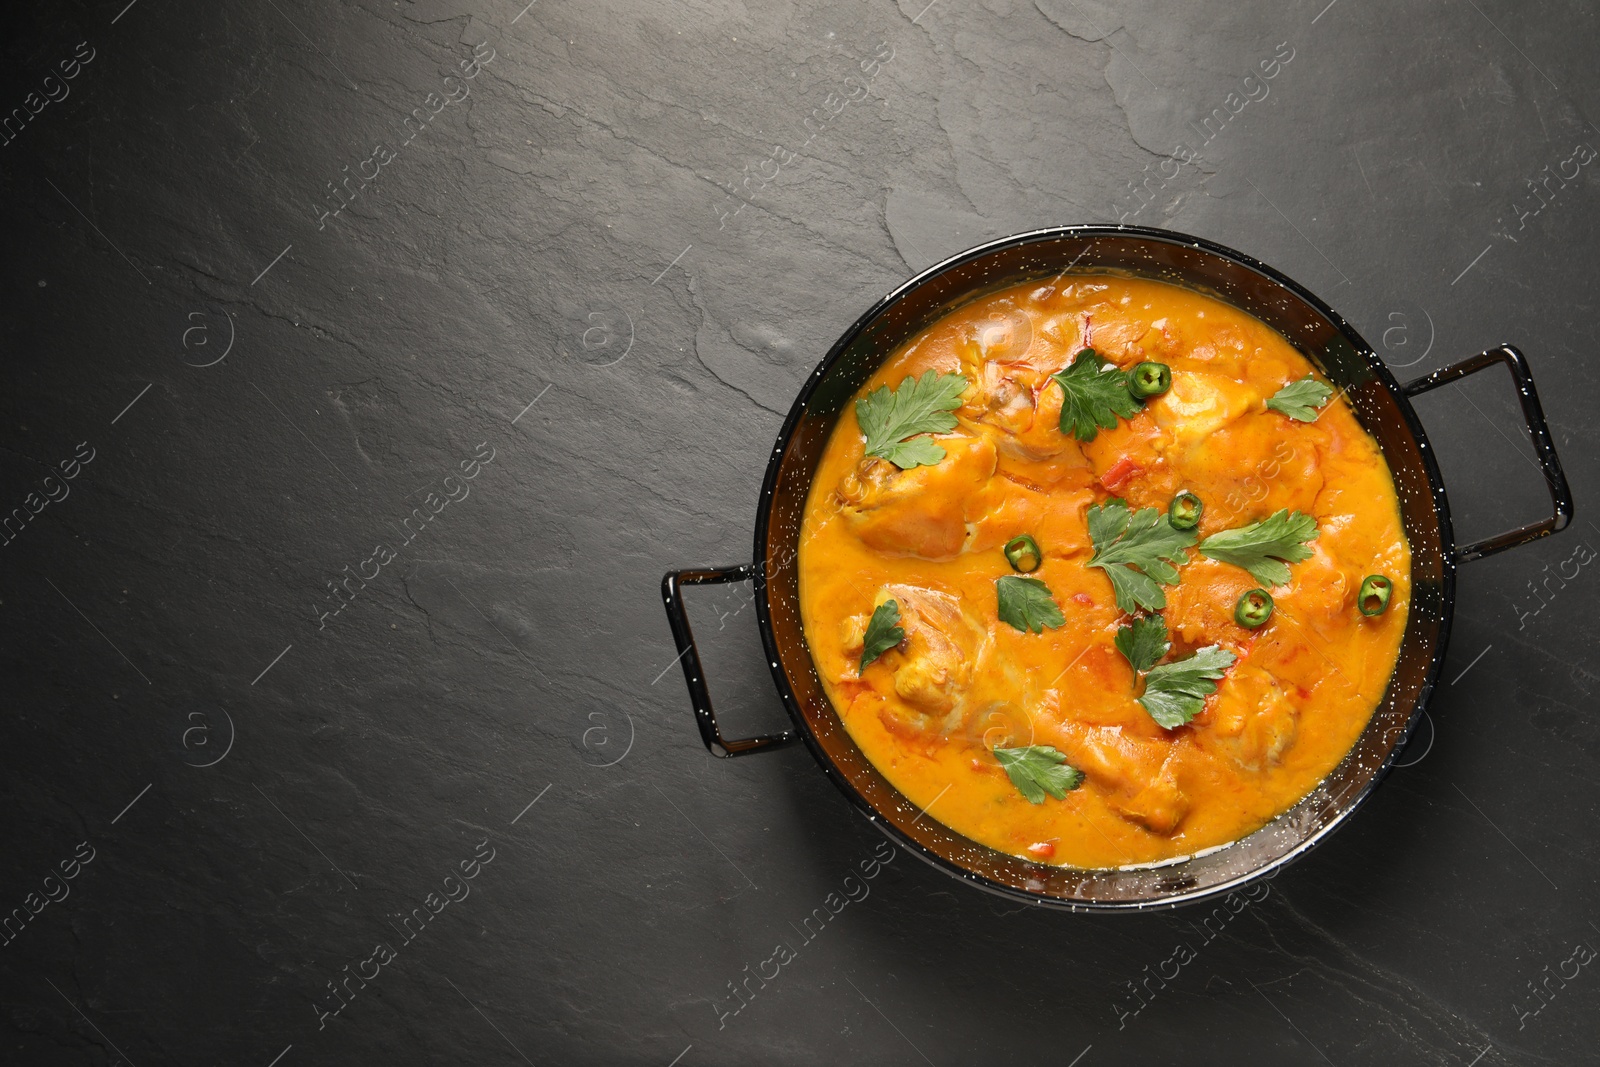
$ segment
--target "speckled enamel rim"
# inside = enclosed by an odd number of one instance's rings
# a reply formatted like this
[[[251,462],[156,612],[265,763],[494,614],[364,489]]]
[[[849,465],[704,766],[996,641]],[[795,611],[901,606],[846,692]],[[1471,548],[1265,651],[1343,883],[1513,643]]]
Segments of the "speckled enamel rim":
[[[724,755],[785,743],[797,735],[853,805],[898,845],[953,877],[1009,899],[1072,911],[1136,911],[1175,907],[1220,897],[1258,880],[1268,879],[1316,846],[1361,806],[1385,776],[1426,708],[1446,655],[1454,602],[1454,572],[1458,560],[1508,548],[1562,528],[1571,515],[1571,501],[1524,364],[1494,351],[1441,371],[1402,388],[1372,348],[1342,316],[1302,286],[1257,259],[1204,239],[1157,229],[1117,226],[1069,226],[1024,232],[975,247],[924,270],[879,300],[847,329],[803,386],[776,440],[763,485],[754,538],[756,564],[716,572],[682,572],[703,576],[694,580],[753,580],[761,636],[776,685],[796,732],[758,740]],[[1354,795],[1337,797],[1338,810],[1281,855],[1234,877],[1205,886],[1127,900],[1067,898],[1001,883],[923,845],[898,825],[896,818],[874,806],[822,746],[801,706],[775,633],[765,574],[777,486],[787,449],[816,392],[860,335],[908,294],[953,269],[1016,247],[1065,239],[1099,239],[1140,240],[1198,250],[1256,274],[1315,311],[1340,333],[1393,401],[1419,453],[1434,507],[1442,555],[1436,643],[1402,734],[1388,743],[1382,762],[1372,767]],[[1529,526],[1459,551],[1455,543],[1445,488],[1423,427],[1407,398],[1496,361],[1507,361],[1517,379],[1530,430],[1546,470],[1557,512],[1551,521]],[[693,670],[684,663],[692,694],[704,685],[685,621],[678,645],[696,661]],[[715,727],[707,701],[700,727],[710,747]],[[670,616],[674,614],[677,574],[663,582]],[[1380,722],[1376,712],[1347,758],[1347,762]],[[1016,860],[972,842],[975,852]],[[1285,817],[1281,816],[1240,841],[1251,840]],[[912,811],[918,811],[884,780],[884,785]],[[1182,857],[1144,870],[1187,862]],[[1326,787],[1324,781],[1293,812]],[[1234,847],[1204,850],[1206,856]]]

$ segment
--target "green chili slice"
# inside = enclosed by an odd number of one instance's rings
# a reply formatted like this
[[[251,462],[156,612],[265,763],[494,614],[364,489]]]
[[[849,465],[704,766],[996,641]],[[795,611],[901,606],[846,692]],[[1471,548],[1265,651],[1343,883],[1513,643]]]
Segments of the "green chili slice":
[[[1042,553],[1036,542],[1031,536],[1024,534],[1010,540],[1004,547],[1004,554],[1013,569],[1021,573],[1030,573],[1038,569],[1042,563]]]
[[[1251,629],[1259,628],[1269,620],[1274,611],[1274,602],[1270,594],[1264,589],[1257,588],[1248,591],[1241,596],[1237,602],[1234,614],[1235,620],[1240,626]]]
[[[1374,574],[1366,577],[1360,587],[1357,600],[1358,609],[1365,616],[1378,616],[1385,612],[1389,604],[1392,591],[1392,581],[1384,575]]]
[[[1129,388],[1132,395],[1137,399],[1143,400],[1164,394],[1170,389],[1172,382],[1171,369],[1163,363],[1146,361],[1135,365],[1128,373]]]
[[[1200,497],[1191,492],[1185,490],[1179,492],[1170,503],[1168,511],[1168,519],[1171,526],[1178,530],[1189,530],[1197,527],[1204,510],[1204,504]]]

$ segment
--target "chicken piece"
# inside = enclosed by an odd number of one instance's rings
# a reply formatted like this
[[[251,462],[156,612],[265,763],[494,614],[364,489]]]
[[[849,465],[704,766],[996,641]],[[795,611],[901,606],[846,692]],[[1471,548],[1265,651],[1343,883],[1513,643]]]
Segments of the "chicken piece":
[[[1244,568],[1196,555],[1182,568],[1182,582],[1166,589],[1167,607],[1164,614],[1171,635],[1196,648],[1217,643],[1235,651],[1256,633],[1239,626],[1234,617],[1234,610],[1240,596],[1258,584]]]
[[[1341,690],[1352,690],[1356,688],[1346,674],[1339,670],[1337,663],[1322,647],[1322,641],[1311,634],[1291,613],[1277,606],[1272,622],[1256,640],[1250,651],[1250,660],[1269,672],[1283,684],[1291,686],[1305,694],[1313,694],[1326,684]]]
[[[983,360],[1012,363],[1024,360],[1029,356],[1034,339],[1034,316],[1027,311],[1017,307],[1008,300],[1002,300],[994,306],[985,319],[971,326],[965,340],[971,346],[976,347],[978,356]]]
[[[1283,754],[1295,739],[1299,712],[1281,685],[1271,674],[1257,666],[1246,663],[1234,669],[1203,717],[1196,724],[1208,747],[1217,749],[1243,769],[1257,772],[1279,763]]]
[[[1166,432],[1179,456],[1186,456],[1190,449],[1259,405],[1263,399],[1257,389],[1224,376],[1203,371],[1183,371],[1173,375],[1173,383],[1168,392],[1146,404],[1160,428]]]
[[[1143,346],[1139,343],[1150,334],[1150,324],[1136,315],[1120,301],[1109,301],[1093,287],[1073,285],[1051,304],[1061,312],[1046,319],[1041,332],[1059,344],[1068,345],[1068,352],[1075,353],[1085,347],[1092,348],[1103,357],[1124,366],[1142,358]]]
[[[1175,321],[1164,316],[1150,323],[1150,332],[1143,340],[1143,345],[1146,349],[1148,357],[1160,361],[1171,361],[1176,357],[1187,353],[1190,347],[1184,337],[1182,329]]]
[[[1021,665],[1005,661],[996,653],[994,636],[965,610],[959,599],[942,591],[904,584],[887,584],[878,591],[873,606],[895,599],[906,635],[901,643],[883,654],[880,661],[892,677],[892,689],[875,708],[886,727],[901,737],[923,738],[963,736],[975,743],[988,738],[1032,736],[1032,718],[1023,709],[1034,704],[1038,681]],[[845,654],[859,658],[868,616],[859,616],[845,624]],[[995,743],[1028,745],[1031,741],[1006,740]],[[869,666],[868,680],[876,671]]]
[[[1251,660],[1283,682],[1308,694],[1326,686],[1362,696],[1366,651],[1350,644],[1350,631],[1360,625],[1361,617],[1352,606],[1359,578],[1353,578],[1335,563],[1324,547],[1313,541],[1314,557],[1291,566],[1291,583],[1273,593],[1276,603],[1272,621],[1264,628],[1251,650]],[[1376,692],[1364,696],[1376,700]]]
[[[998,429],[987,430],[997,449],[997,471],[1009,477],[1043,487],[1072,490],[1087,488],[1094,483],[1095,473],[1078,442],[1058,430],[1059,408],[1059,392],[1052,385],[1039,400],[1033,427],[1025,436],[1012,435]],[[1046,412],[1044,401],[1055,393],[1056,405]]]
[[[1325,482],[1321,455],[1325,432],[1314,424],[1296,424],[1286,436],[1284,416],[1274,411],[1246,413],[1174,455],[1186,484],[1205,498],[1213,522],[1207,524],[1207,530],[1251,522],[1283,508],[1313,513]]]
[[[1082,466],[1084,462],[1074,440],[1059,432],[1059,402],[1051,411],[1045,411],[1045,397],[1055,388],[1044,373],[1020,366],[1004,367],[994,363],[987,363],[974,372],[968,404],[961,412],[980,426],[992,428],[991,438],[1001,456],[1028,462],[1048,460],[1065,455],[1069,466]]]
[[[1171,834],[1188,812],[1189,800],[1176,781],[1175,768],[1176,750],[1168,750],[1161,764],[1147,784],[1132,796],[1124,798],[1111,797],[1112,807],[1125,817],[1157,833]]]
[[[985,750],[1027,747],[1035,743],[1036,726],[1027,706],[1005,701],[989,708],[966,722],[966,741]],[[994,763],[975,758],[974,766],[998,769]]]
[[[1051,384],[1048,376],[1068,361],[1064,351],[1044,336],[1032,337],[1030,317],[1018,310],[1005,318],[1003,327],[986,324],[956,343],[962,373],[970,383],[959,414],[972,425],[987,431],[1001,456],[1027,464],[1047,462],[1052,469],[1065,470],[1087,466],[1075,440],[1059,431],[1060,390]]]
[[[959,716],[952,716],[972,683],[975,663],[988,638],[983,628],[967,616],[958,598],[937,590],[902,584],[885,584],[874,597],[874,608],[893,598],[896,602],[905,639],[880,658],[893,675],[894,692],[914,709],[930,717],[930,726],[951,726]],[[844,635],[846,653],[859,658],[868,616],[863,615],[847,622]]]
[[[1335,621],[1346,624],[1350,622],[1347,606],[1354,607],[1355,584],[1330,551],[1331,543],[1338,538],[1337,519],[1320,524],[1318,538],[1308,543],[1313,554],[1307,559],[1291,565],[1291,588],[1280,597],[1285,605],[1291,607],[1301,621],[1321,623]],[[1340,634],[1329,630],[1325,635],[1331,638]]]
[[[1291,565],[1291,582],[1274,593],[1276,604],[1270,641],[1259,641],[1251,657],[1278,678],[1309,692],[1325,684],[1360,695],[1367,651],[1360,645],[1351,643],[1351,631],[1361,625],[1361,617],[1353,605],[1362,573],[1341,567],[1333,554],[1338,548],[1319,539],[1310,543],[1312,558]],[[1322,535],[1337,539],[1337,518],[1324,529]]]
[[[1125,735],[1120,727],[1090,727],[1070,720],[1060,722],[1052,731],[1069,763],[1107,791],[1109,805],[1124,817],[1158,833],[1171,834],[1187,813],[1190,801],[1176,780],[1176,749],[1169,744]]]
[[[867,456],[838,484],[834,499],[852,531],[867,546],[885,554],[937,560],[950,560],[960,553],[967,537],[968,510],[995,469],[995,448],[986,439],[960,436],[939,436],[938,441],[948,455],[937,464],[902,470],[889,461]]]
[[[1094,494],[1087,490],[1050,492],[1005,476],[1004,471],[984,489],[978,517],[973,521],[971,536],[966,547],[969,552],[982,552],[997,549],[1019,534],[1030,534],[1053,558],[1084,553],[1092,547],[1088,536],[1085,516],[1088,506],[1094,502]]]
[[[1281,348],[1276,344],[1272,332],[1260,324],[1229,324],[1209,323],[1202,321],[1190,321],[1178,330],[1187,330],[1190,335],[1181,351],[1190,360],[1205,364],[1208,370],[1221,375],[1264,382],[1272,380],[1286,381],[1295,367],[1283,360]]]
[[[1039,327],[1039,334],[1050,342],[1065,351],[1076,351],[1084,347],[1079,317],[1069,314],[1052,314],[1043,319]]]
[[[1109,306],[1107,294],[1113,287],[1104,281],[1073,276],[1071,281],[1058,285],[1052,298],[1048,298],[1054,306],[1063,309],[1076,311],[1090,305],[1104,305]]]
[[[1137,343],[1150,331],[1147,322],[1128,318],[1124,310],[1110,311],[1098,309],[1086,317],[1084,329],[1085,343],[1102,356],[1124,366],[1141,358],[1144,353]]]
[[[971,407],[976,413],[976,420],[998,428],[1014,438],[1026,435],[1035,422],[1034,394],[1031,385],[1010,373],[1011,368],[997,362],[985,362],[969,371],[974,384]]]
[[[900,607],[902,623],[907,635],[894,675],[894,690],[904,701],[930,713],[950,712],[971,680],[973,653],[982,633],[964,617],[959,600],[950,595],[916,587],[896,584],[885,587],[879,597],[896,599]]]
[[[1033,743],[1036,729],[1031,709],[1037,706],[1041,678],[1027,667],[1002,654],[994,637],[986,633],[974,652],[970,684],[960,694],[945,730],[951,736],[961,736],[984,747],[1016,747]]]

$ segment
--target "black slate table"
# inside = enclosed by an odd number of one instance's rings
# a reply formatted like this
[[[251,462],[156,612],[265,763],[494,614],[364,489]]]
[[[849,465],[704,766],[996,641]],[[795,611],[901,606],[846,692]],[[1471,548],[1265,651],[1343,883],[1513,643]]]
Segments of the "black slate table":
[[[0,648],[4,648],[2,1062],[9,1064],[749,1064],[1575,1064],[1597,1055],[1596,784],[1595,463],[1596,11],[1585,4],[1037,0],[782,3],[411,0],[69,0],[8,13],[0,118],[5,234]],[[1353,823],[1230,915],[1069,916],[1000,902],[888,848],[799,749],[727,762],[700,747],[656,587],[667,568],[747,560],[760,476],[789,401],[834,337],[875,298],[933,262],[986,239],[1052,223],[1123,221],[1204,235],[1273,263],[1339,307],[1407,379],[1507,340],[1529,353],[1579,506],[1562,535],[1465,568],[1445,681],[1398,768]],[[1538,517],[1548,509],[1508,380],[1488,373],[1421,400],[1464,541]],[[690,602],[730,731],[782,724],[745,587],[695,591]],[[807,922],[853,872],[870,872],[843,907]]]

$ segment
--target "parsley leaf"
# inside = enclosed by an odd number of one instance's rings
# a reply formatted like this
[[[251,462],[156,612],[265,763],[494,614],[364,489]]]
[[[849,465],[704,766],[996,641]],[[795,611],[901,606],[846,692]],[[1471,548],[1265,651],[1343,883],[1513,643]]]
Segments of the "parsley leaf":
[[[1137,413],[1141,406],[1130,393],[1126,376],[1114,365],[1104,360],[1091,349],[1084,349],[1069,367],[1050,376],[1064,391],[1059,425],[1062,433],[1072,435],[1084,442],[1095,440],[1100,428],[1111,429],[1117,425],[1117,416],[1128,418]]]
[[[1135,672],[1142,673],[1149,671],[1170,649],[1166,625],[1161,615],[1156,614],[1134,619],[1131,624],[1120,626],[1114,640],[1117,648],[1128,661]]]
[[[1066,792],[1077,788],[1083,782],[1083,772],[1065,764],[1066,757],[1052,746],[1035,746],[1007,749],[994,748],[993,754],[1024,798],[1033,804],[1043,804],[1046,793],[1059,800],[1064,800]]]
[[[1039,579],[1005,575],[997,580],[998,614],[1000,620],[1023,632],[1042,633],[1045,628],[1058,628],[1064,625],[1065,620],[1047,585]]]
[[[1189,722],[1203,709],[1203,698],[1217,691],[1216,683],[1236,660],[1234,654],[1216,645],[1202,648],[1186,659],[1154,667],[1146,676],[1146,690],[1138,700],[1156,722],[1166,729],[1174,729]]]
[[[1329,386],[1309,376],[1287,384],[1266,401],[1266,407],[1282,412],[1294,420],[1305,422],[1314,421],[1318,416],[1319,409],[1326,403],[1334,392]]]
[[[1199,551],[1209,558],[1242,567],[1265,587],[1287,584],[1291,576],[1287,564],[1311,558],[1313,551],[1304,545],[1319,536],[1315,518],[1302,512],[1283,509],[1256,523],[1211,535],[1200,544]]]
[[[1167,522],[1159,509],[1150,507],[1131,513],[1127,504],[1118,498],[1087,509],[1087,526],[1095,551],[1087,565],[1102,568],[1112,582],[1119,609],[1131,614],[1137,609],[1152,611],[1166,607],[1162,584],[1176,584],[1179,579],[1177,566],[1187,561],[1186,549],[1195,545],[1197,535],[1193,530],[1179,531]]]
[[[865,634],[863,651],[858,671],[862,671],[886,651],[902,642],[906,636],[904,629],[900,626],[901,618],[896,599],[889,599],[877,607],[870,619]]]
[[[866,454],[888,460],[903,469],[936,464],[946,455],[944,448],[929,440],[906,440],[920,434],[946,432],[955,428],[958,423],[953,411],[960,406],[960,395],[970,384],[962,375],[929,369],[920,379],[908,375],[895,391],[884,385],[856,401],[857,420],[866,438]]]

